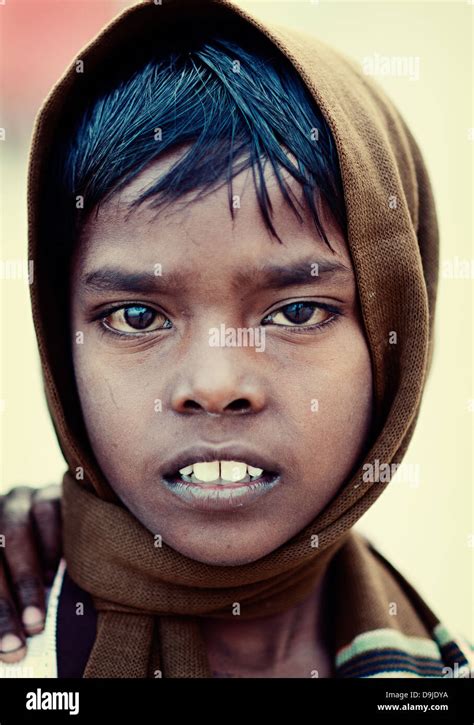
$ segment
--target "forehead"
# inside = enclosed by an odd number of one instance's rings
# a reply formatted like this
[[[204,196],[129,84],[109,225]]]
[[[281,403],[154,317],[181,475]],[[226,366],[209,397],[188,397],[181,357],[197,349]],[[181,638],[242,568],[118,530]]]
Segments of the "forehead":
[[[76,248],[74,266],[84,268],[119,263],[140,263],[145,267],[160,264],[172,271],[192,267],[210,271],[211,267],[224,273],[232,268],[259,264],[264,260],[282,264],[313,256],[320,263],[340,261],[348,268],[352,268],[351,257],[343,233],[334,220],[327,205],[317,200],[318,213],[332,248],[328,247],[317,231],[311,214],[304,200],[302,189],[286,169],[279,169],[301,217],[297,217],[281,193],[275,174],[267,162],[264,167],[265,183],[272,212],[271,220],[283,244],[273,236],[263,220],[250,167],[233,177],[231,202],[234,212],[233,220],[229,208],[230,191],[226,181],[197,200],[194,193],[185,195],[162,210],[150,208],[151,199],[130,211],[130,203],[148,188],[180,158],[184,148],[179,148],[151,163],[125,188],[100,207],[98,214],[92,214],[83,228]]]

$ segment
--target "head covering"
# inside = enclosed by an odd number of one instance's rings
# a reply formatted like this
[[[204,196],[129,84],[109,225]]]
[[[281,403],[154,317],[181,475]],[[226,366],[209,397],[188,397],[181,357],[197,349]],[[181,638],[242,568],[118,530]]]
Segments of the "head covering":
[[[219,17],[231,23],[237,17],[258,29],[281,50],[301,75],[331,129],[339,155],[348,224],[348,242],[354,265],[364,323],[373,366],[376,434],[365,460],[400,463],[413,431],[430,360],[438,262],[438,233],[434,202],[427,173],[416,142],[397,110],[383,92],[351,61],[312,36],[264,22],[231,1],[163,0],[162,5],[144,1],[124,11],[81,51],[46,100],[37,118],[31,147],[28,190],[29,258],[35,261],[31,298],[48,406],[68,468],[63,480],[64,549],[69,573],[79,586],[91,593],[99,614],[96,640],[85,671],[85,677],[205,677],[211,676],[199,625],[201,616],[232,617],[232,603],[240,602],[242,618],[259,617],[283,611],[305,599],[330,564],[333,577],[334,646],[349,677],[356,674],[344,648],[360,634],[372,630],[393,632],[395,645],[403,649],[397,636],[432,639],[438,619],[364,538],[350,529],[382,492],[388,483],[364,481],[362,465],[323,511],[297,535],[276,550],[252,563],[236,566],[212,566],[188,558],[165,544],[156,549],[152,535],[122,504],[100,470],[86,436],[71,371],[66,328],[54,317],[58,301],[46,250],[50,225],[44,210],[50,147],[68,109],[87,88],[88,80],[110,54],[132,53],[146,35],[159,41],[181,25]],[[434,644],[427,664],[418,664],[412,650],[401,663],[412,673],[440,672],[443,660]],[[389,616],[389,602],[398,604],[398,617]],[[389,333],[397,330],[397,345],[389,345]],[[77,72],[81,60],[89,78]],[[308,544],[317,534],[319,546]]]

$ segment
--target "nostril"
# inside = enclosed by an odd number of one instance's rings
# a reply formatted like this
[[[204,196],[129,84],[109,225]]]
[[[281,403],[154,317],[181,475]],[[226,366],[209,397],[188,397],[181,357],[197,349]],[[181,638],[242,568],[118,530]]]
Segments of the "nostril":
[[[191,400],[186,400],[183,405],[183,408],[189,410],[197,410],[201,409],[201,405],[195,401]]]
[[[207,412],[215,414],[221,414],[226,412],[230,413],[235,412],[243,412],[250,411],[252,407],[251,403],[248,399],[244,398],[235,399],[226,405],[220,403],[216,401],[210,402],[208,404],[200,403],[196,400],[192,398],[188,398],[182,402],[180,408],[181,412]]]
[[[233,401],[226,406],[226,409],[240,411],[246,410],[250,409],[251,405],[249,401],[246,399],[241,398]]]

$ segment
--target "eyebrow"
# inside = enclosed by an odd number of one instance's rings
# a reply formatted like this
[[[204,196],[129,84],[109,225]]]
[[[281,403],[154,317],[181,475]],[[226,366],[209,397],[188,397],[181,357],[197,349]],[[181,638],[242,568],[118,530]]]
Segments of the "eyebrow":
[[[253,285],[275,290],[293,286],[299,286],[318,283],[322,279],[337,277],[339,282],[349,281],[353,276],[352,269],[340,261],[310,258],[285,266],[272,265],[236,271],[232,285],[237,290]],[[182,292],[183,285],[188,278],[196,283],[196,271],[181,273],[174,271],[157,275],[149,271],[133,272],[117,267],[109,267],[94,270],[83,275],[80,281],[86,289],[95,292],[129,292],[139,294],[151,294],[155,293],[170,294]]]
[[[299,261],[290,265],[281,266],[273,265],[268,265],[261,268],[238,271],[235,277],[235,283],[237,287],[248,286],[253,283],[264,286],[269,289],[280,289],[286,287],[316,283],[323,278],[328,279],[336,276],[341,282],[343,277],[347,281],[353,277],[352,270],[341,261],[311,258]]]

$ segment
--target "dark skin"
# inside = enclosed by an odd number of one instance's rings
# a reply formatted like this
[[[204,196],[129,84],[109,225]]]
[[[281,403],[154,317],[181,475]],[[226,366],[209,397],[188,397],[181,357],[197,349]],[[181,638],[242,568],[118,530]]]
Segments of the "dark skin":
[[[281,196],[274,178],[267,170],[267,183],[274,210],[273,221],[284,245],[271,236],[261,217],[250,173],[246,170],[234,179],[234,193],[241,197],[234,224],[229,214],[226,185],[187,207],[177,206],[159,214],[143,205],[125,218],[129,203],[176,157],[172,154],[147,168],[130,185],[87,220],[73,256],[70,276],[72,351],[82,411],[96,457],[110,484],[134,516],[148,529],[184,555],[205,563],[231,566],[255,561],[282,545],[314,519],[336,494],[363,452],[370,425],[372,402],[371,363],[360,314],[354,271],[346,241],[324,204],[319,207],[333,251],[317,235],[308,211],[301,225]],[[307,677],[314,671],[329,677],[330,665],[324,635],[324,581],[305,602],[279,615],[249,621],[204,619],[203,626],[214,676]],[[250,504],[224,511],[197,510],[171,492],[162,482],[166,464],[184,448],[197,445],[243,444],[263,450],[280,474],[281,484]],[[210,347],[209,330],[222,324],[231,329],[265,326],[267,347],[261,354],[251,347]],[[284,270],[318,263],[319,274],[299,284],[268,285],[261,269],[270,263]],[[148,289],[124,281],[117,287],[89,283],[109,268],[139,275]],[[149,319],[146,329],[135,327],[128,314],[139,306]],[[309,316],[301,325],[286,306],[300,301]],[[236,278],[243,270],[254,275],[244,283]],[[289,180],[295,194],[302,198],[296,183]],[[161,265],[162,276],[154,276],[156,265]],[[173,279],[178,284],[162,288]]]
[[[118,494],[144,525],[182,553],[206,562],[231,565],[252,561],[279,546],[311,520],[333,496],[361,450],[369,428],[371,404],[371,373],[369,356],[361,322],[352,266],[345,240],[324,206],[321,210],[334,253],[316,235],[307,214],[301,227],[281,200],[271,177],[267,181],[275,211],[274,221],[286,245],[279,247],[263,226],[247,174],[236,179],[234,193],[240,193],[242,210],[233,228],[228,215],[225,192],[219,191],[183,213],[161,216],[158,222],[143,210],[124,221],[124,205],[149,179],[150,170],[104,208],[98,220],[86,226],[72,266],[73,331],[86,330],[86,345],[73,347],[83,410],[98,459]],[[21,486],[0,499],[1,530],[9,543],[0,562],[1,643],[15,644],[10,635],[17,635],[20,644],[10,653],[0,653],[0,661],[16,663],[26,655],[26,637],[44,630],[44,585],[51,582],[61,554],[60,488],[52,485],[39,491]],[[213,677],[330,677],[333,670],[327,644],[326,580],[324,576],[305,601],[280,614],[251,621],[202,619],[203,630]],[[186,444],[197,439],[208,442],[255,437],[275,454],[287,483],[265,498],[226,514],[191,510],[151,480],[146,465],[153,449],[174,449],[176,440]],[[192,267],[194,278],[189,290],[183,281],[176,299],[154,294],[136,300],[161,313],[165,302],[173,312],[173,325],[139,340],[103,340],[90,317],[90,308],[108,302],[130,301],[130,294],[92,296],[80,284],[84,270],[102,268],[118,260],[125,265],[162,262],[164,269]],[[306,285],[269,290],[261,283],[230,295],[232,276],[240,267],[261,266],[269,260],[286,268],[299,259],[341,262],[339,273],[323,275]],[[255,326],[270,308],[275,313],[267,340],[271,346],[260,359],[251,349],[215,351],[205,344],[205,329],[221,322]],[[316,307],[311,322],[322,326],[296,334],[276,323],[288,322],[281,304],[297,300],[336,304],[342,313],[336,324],[323,325],[332,315]],[[164,400],[165,426],[142,415],[151,396],[135,374],[137,367],[150,384],[153,399]],[[318,414],[305,415],[310,400],[318,399]],[[26,609],[38,619],[28,626],[20,620]],[[160,364],[159,382],[155,383],[154,366]],[[166,343],[166,329],[178,330]],[[231,405],[234,400],[245,401],[237,410]],[[176,254],[176,237],[180,240],[181,257]],[[104,368],[108,372],[106,385],[101,384]],[[133,247],[124,243],[126,236],[134,239]]]
[[[312,593],[303,602],[280,614],[264,618],[259,622],[251,621],[203,619],[202,627],[213,677],[220,678],[242,677],[295,678],[327,678],[333,676],[333,663],[329,648],[330,629],[328,626],[330,614],[327,607],[328,601],[328,581],[325,575],[317,584]]]
[[[27,651],[26,637],[36,635],[43,631],[45,618],[45,602],[44,587],[51,586],[62,552],[60,505],[60,485],[52,484],[39,489],[19,485],[0,498],[0,535],[4,536],[4,546],[0,546],[0,662],[13,664],[23,659]]]

